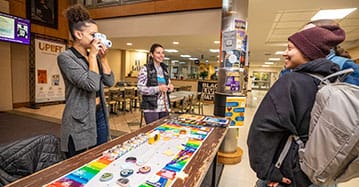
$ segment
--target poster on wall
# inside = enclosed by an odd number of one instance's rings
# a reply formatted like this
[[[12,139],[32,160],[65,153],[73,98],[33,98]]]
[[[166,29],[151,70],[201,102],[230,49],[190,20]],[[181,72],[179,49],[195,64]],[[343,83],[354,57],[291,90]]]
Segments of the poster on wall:
[[[62,101],[65,100],[65,87],[63,79],[57,64],[57,55],[65,50],[65,44],[60,43],[52,41],[41,39],[35,39],[35,63],[36,71],[35,69],[36,74],[35,79],[36,86],[35,91],[35,102],[38,103],[58,101]]]
[[[225,118],[226,117],[230,119],[231,119],[230,127],[236,127],[243,126],[244,124],[244,118],[246,101],[246,97],[227,97],[226,100]]]
[[[214,96],[217,88],[217,82],[208,82],[198,81],[198,92],[202,92],[200,93],[203,94],[203,99],[207,101],[212,101],[214,100]]]

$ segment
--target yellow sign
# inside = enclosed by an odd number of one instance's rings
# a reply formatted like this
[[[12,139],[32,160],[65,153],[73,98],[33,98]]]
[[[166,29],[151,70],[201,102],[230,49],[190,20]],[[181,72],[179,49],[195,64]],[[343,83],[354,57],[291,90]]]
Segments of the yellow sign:
[[[230,118],[231,120],[230,126],[243,126],[244,124],[244,117],[246,102],[246,97],[227,97],[226,100],[226,104],[225,117]]]

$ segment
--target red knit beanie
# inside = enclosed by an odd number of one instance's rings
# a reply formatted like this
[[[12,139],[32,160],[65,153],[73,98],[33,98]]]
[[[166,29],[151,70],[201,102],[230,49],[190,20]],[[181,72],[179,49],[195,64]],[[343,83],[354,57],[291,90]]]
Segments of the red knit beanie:
[[[310,60],[313,60],[318,58],[322,58],[326,57],[329,53],[330,49],[341,43],[341,42],[345,40],[345,31],[338,26],[332,25],[326,25],[328,26],[323,26],[310,28],[296,33],[290,36],[288,40],[292,42],[303,54],[306,57]]]

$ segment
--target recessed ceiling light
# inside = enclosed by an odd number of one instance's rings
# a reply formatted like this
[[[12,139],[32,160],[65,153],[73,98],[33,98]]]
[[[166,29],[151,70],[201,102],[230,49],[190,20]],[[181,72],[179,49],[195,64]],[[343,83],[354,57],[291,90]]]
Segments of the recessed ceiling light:
[[[316,13],[311,19],[311,21],[315,20],[324,19],[341,19],[348,15],[349,14],[357,9],[358,8],[349,8],[347,9],[333,9],[321,10]]]
[[[176,41],[175,41],[171,43],[175,44],[173,45],[178,45],[180,43]]]
[[[165,56],[164,60],[170,60],[170,58],[166,57]]]
[[[215,44],[219,44],[221,42],[219,41],[214,41]]]
[[[268,61],[280,61],[280,58],[268,58]]]
[[[166,52],[173,53],[177,53],[179,51],[175,49],[165,49]]]
[[[188,55],[180,55],[180,57],[186,58],[190,58],[192,56]]]
[[[174,60],[170,61],[173,63],[180,62],[178,60]]]
[[[126,45],[130,46],[134,45],[131,43],[126,43]]]
[[[273,65],[275,63],[273,62],[263,62],[268,65]]]
[[[284,53],[284,51],[277,51],[276,50],[275,55],[283,55]]]

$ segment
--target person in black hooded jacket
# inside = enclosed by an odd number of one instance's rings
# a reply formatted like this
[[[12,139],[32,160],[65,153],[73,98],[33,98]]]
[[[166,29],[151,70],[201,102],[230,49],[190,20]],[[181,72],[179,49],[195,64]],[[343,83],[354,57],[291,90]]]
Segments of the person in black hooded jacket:
[[[293,143],[290,150],[287,155],[280,168],[276,168],[275,164],[289,135],[296,134],[305,139],[308,134],[311,110],[313,106],[318,88],[319,81],[306,73],[318,74],[324,76],[331,74],[339,70],[338,66],[324,57],[329,54],[330,49],[345,40],[345,33],[339,26],[328,26],[326,27],[315,27],[298,32],[292,35],[288,39],[288,46],[284,55],[286,69],[292,69],[292,72],[281,77],[270,89],[262,101],[256,112],[251,125],[247,141],[249,152],[250,167],[256,172],[258,178],[257,187],[272,186],[286,186],[303,187],[314,186],[300,168],[297,152],[297,145]]]

